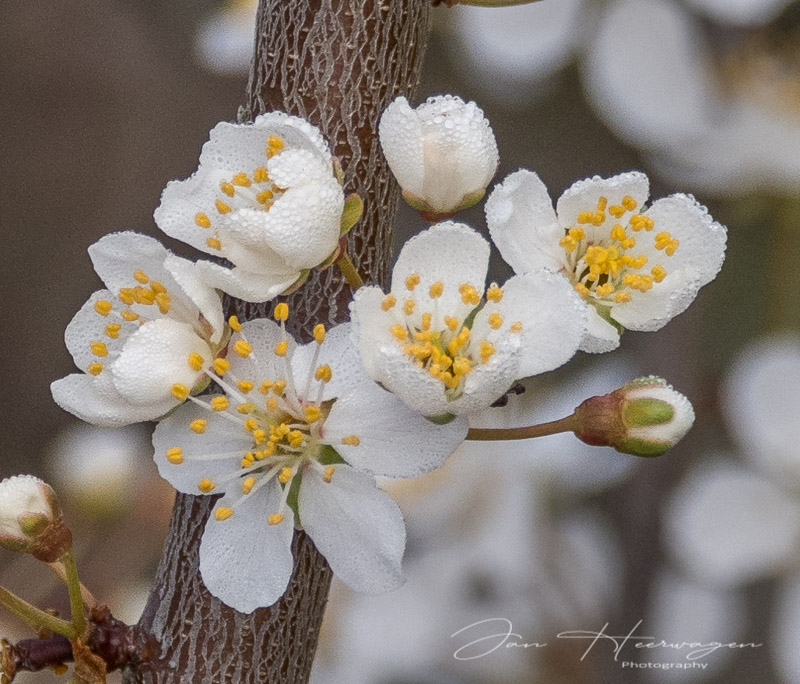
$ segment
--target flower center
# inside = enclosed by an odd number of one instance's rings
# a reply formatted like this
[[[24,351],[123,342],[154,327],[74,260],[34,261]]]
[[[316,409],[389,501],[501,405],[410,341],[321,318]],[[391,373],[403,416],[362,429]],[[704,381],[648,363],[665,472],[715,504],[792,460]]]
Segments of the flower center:
[[[445,286],[442,281],[433,282],[428,291],[431,310],[421,310],[414,293],[420,282],[420,276],[414,272],[406,280],[405,285],[408,295],[400,306],[394,295],[390,294],[385,297],[381,305],[383,310],[392,314],[393,322],[390,326],[390,332],[398,342],[404,354],[412,360],[414,364],[442,383],[448,399],[453,400],[461,396],[467,376],[479,365],[488,363],[496,351],[494,345],[484,337],[480,339],[472,333],[472,322],[483,300],[475,287],[467,283],[459,284],[460,302],[453,311],[443,312],[439,304]],[[503,290],[493,283],[486,293],[486,301],[499,302],[503,295]],[[493,330],[501,329],[504,323],[501,313],[494,312],[488,317],[489,327]],[[508,326],[511,332],[517,333],[522,330],[522,323],[517,321]]]
[[[222,245],[219,233],[214,227],[222,217],[237,209],[246,208],[260,209],[268,212],[276,198],[284,192],[270,181],[266,166],[259,166],[249,174],[244,171],[234,174],[232,178],[219,182],[219,196],[215,201],[214,212],[197,212],[194,217],[195,223],[199,228],[211,231],[211,235],[206,239],[206,245],[215,250],[222,250]],[[273,135],[268,137],[265,152],[266,160],[282,152],[285,145],[281,138]]]
[[[600,197],[594,210],[579,212],[576,226],[568,229],[559,243],[566,253],[567,271],[575,289],[583,298],[607,305],[618,304],[631,301],[631,291],[646,292],[666,277],[668,271],[660,264],[653,265],[647,272],[648,257],[643,254],[636,254],[634,249],[638,241],[652,239],[656,250],[662,250],[667,257],[673,257],[680,243],[667,232],[654,233],[654,219],[640,213],[635,213],[637,202],[627,194],[618,205],[609,205],[607,197]]]

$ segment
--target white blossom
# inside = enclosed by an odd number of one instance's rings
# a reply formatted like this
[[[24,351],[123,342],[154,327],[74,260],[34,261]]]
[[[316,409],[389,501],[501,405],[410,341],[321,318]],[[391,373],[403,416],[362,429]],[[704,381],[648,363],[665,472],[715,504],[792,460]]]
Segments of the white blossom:
[[[99,426],[114,427],[158,418],[182,402],[187,394],[202,380],[220,347],[224,330],[224,321],[219,294],[197,279],[193,263],[172,254],[153,238],[130,232],[109,234],[88,249],[93,265],[108,289],[95,292],[68,325],[65,335],[66,345],[81,372],[53,382],[50,389],[57,404],[82,419]]]
[[[415,109],[411,108],[405,97],[398,97],[385,110],[379,123],[379,136],[383,152],[403,192],[403,196],[411,206],[432,217],[443,217],[473,205],[482,199],[486,188],[497,170],[499,156],[493,132],[481,109],[473,102],[466,103],[457,96],[445,95],[430,98]]]
[[[655,201],[648,209],[644,206],[649,194],[649,180],[640,172],[625,173],[606,179],[595,177],[576,182],[561,195],[554,210],[548,191],[537,174],[521,169],[496,186],[486,204],[486,215],[491,235],[502,256],[519,275],[545,268],[561,273],[582,297],[589,317],[580,349],[589,352],[606,352],[618,347],[621,330],[656,331],[689,306],[702,286],[714,279],[724,260],[726,232],[691,195],[677,194]]]
[[[415,476],[439,466],[466,436],[467,425],[464,420],[437,427],[367,378],[350,338],[349,323],[326,332],[321,324],[314,329],[315,341],[299,347],[282,327],[266,319],[244,323],[231,341],[229,361],[217,362],[215,380],[226,393],[197,398],[159,423],[154,435],[155,457],[161,475],[181,492],[193,494],[222,494],[206,526],[200,549],[200,572],[211,593],[242,613],[273,604],[283,594],[292,572],[291,540],[295,526],[304,528],[339,578],[360,592],[375,593],[394,588],[403,582],[400,565],[405,543],[405,529],[400,511],[387,494],[377,488],[373,474],[401,477]],[[275,311],[277,320],[285,321],[289,308],[280,303]]]
[[[303,279],[309,270],[325,262],[337,250],[345,201],[328,146],[318,129],[302,119],[279,112],[260,115],[252,124],[219,123],[210,133],[210,140],[203,146],[197,172],[188,179],[168,183],[155,214],[155,221],[164,232],[204,252],[227,259],[234,267],[228,268],[212,261],[201,260],[197,264],[198,275],[208,284],[241,299],[257,302],[266,301],[289,289]]]
[[[195,40],[195,52],[197,59],[205,69],[224,75],[232,76],[247,75],[253,56],[253,41],[257,8],[258,4],[257,0],[227,0],[223,7],[210,14],[199,28]]]
[[[391,291],[387,296],[377,287],[361,287],[355,294],[351,308],[355,337],[368,373],[380,384],[399,396],[406,404],[428,416],[457,415],[484,409],[504,394],[515,380],[554,369],[567,361],[576,351],[585,323],[585,308],[567,282],[559,275],[544,270],[510,278],[502,288],[493,283],[487,290],[485,284],[490,247],[476,231],[463,224],[447,222],[435,225],[406,242],[393,269]]]

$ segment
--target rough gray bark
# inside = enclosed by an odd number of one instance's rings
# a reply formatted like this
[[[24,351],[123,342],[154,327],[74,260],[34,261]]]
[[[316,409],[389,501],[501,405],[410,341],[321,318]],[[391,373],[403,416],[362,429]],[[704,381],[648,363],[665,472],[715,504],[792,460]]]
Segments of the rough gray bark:
[[[239,115],[245,121],[264,111],[281,110],[307,118],[321,129],[335,149],[345,171],[345,190],[358,193],[365,202],[365,215],[349,236],[350,256],[366,281],[384,283],[388,277],[392,223],[398,198],[397,189],[378,147],[376,136],[378,115],[399,92],[412,96],[417,83],[429,26],[429,0],[261,0],[257,22],[255,54],[246,103]],[[198,549],[206,519],[213,506],[213,497],[177,496],[164,553],[150,597],[139,625],[139,642],[145,653],[157,651],[155,662],[127,669],[125,682],[173,683],[178,682],[307,682],[331,579],[330,569],[304,532],[296,532],[293,546],[296,562],[294,575],[285,596],[274,606],[248,615],[238,614],[208,594],[198,573]],[[350,290],[335,267],[314,275],[290,298],[290,327],[296,337],[308,339],[315,322],[336,323],[346,319]],[[231,300],[228,307],[244,319],[267,315],[272,305],[254,306]]]

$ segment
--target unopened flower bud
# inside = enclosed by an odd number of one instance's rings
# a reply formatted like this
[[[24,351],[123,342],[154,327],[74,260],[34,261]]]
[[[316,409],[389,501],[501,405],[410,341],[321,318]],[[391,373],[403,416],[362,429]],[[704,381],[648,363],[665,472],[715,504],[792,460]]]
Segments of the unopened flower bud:
[[[0,484],[0,546],[15,551],[29,553],[43,562],[55,562],[71,547],[72,537],[71,532],[64,524],[59,502],[53,489],[40,479],[29,475],[18,475],[3,480]]]
[[[587,399],[575,411],[575,434],[581,440],[594,446],[610,446],[621,452],[641,456],[659,456],[677,443],[688,432],[694,421],[694,411],[688,399],[674,390],[661,378],[650,376],[635,380],[608,394]]]
[[[411,108],[405,97],[399,97],[389,105],[381,117],[379,132],[382,149],[408,203],[429,220],[439,220],[479,202],[496,171],[499,159],[497,146],[493,132],[481,109],[473,102],[466,103],[458,97],[445,95],[430,98],[416,109]]]

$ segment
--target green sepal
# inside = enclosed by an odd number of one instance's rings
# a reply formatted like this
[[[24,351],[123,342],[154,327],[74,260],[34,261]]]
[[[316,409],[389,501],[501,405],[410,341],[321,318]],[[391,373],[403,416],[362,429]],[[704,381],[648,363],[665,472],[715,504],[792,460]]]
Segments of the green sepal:
[[[599,304],[589,301],[594,307],[600,317],[615,328],[619,335],[622,335],[625,329],[622,325],[617,322],[611,315],[611,307],[609,306]]]
[[[633,455],[641,457],[654,457],[662,455],[669,450],[670,445],[663,442],[650,441],[638,438],[628,438],[617,443],[614,448],[619,452]]]
[[[291,286],[281,293],[281,296],[285,296],[290,294],[294,292],[298,289],[304,284],[308,277],[310,273],[310,269],[305,269],[300,272],[300,274],[298,278]]]
[[[30,513],[19,515],[18,520],[22,532],[26,537],[35,538],[39,536],[43,533],[50,523],[50,519],[46,515],[39,513]]]
[[[430,422],[437,425],[444,425],[448,424],[453,421],[456,417],[456,415],[449,413],[444,413],[436,416],[426,416],[425,418]]]
[[[475,192],[464,196],[461,202],[455,211],[460,211],[472,207],[481,201],[485,195],[486,191],[485,188]]]
[[[318,461],[321,465],[327,466],[332,465],[345,464],[346,462],[332,446],[328,445],[322,445],[320,449]]]
[[[295,525],[300,528],[299,518],[298,495],[299,489],[302,479],[302,472],[297,472],[292,480],[289,492],[287,496],[287,505],[293,512],[295,516]]]
[[[659,399],[651,398],[642,398],[625,401],[622,407],[622,415],[624,423],[629,427],[640,427],[652,425],[659,425],[668,423],[674,418],[675,412],[674,407],[667,402]]]
[[[364,203],[358,194],[352,193],[345,199],[345,203],[341,218],[341,222],[340,235],[344,235],[352,229],[360,219],[363,213]]]

